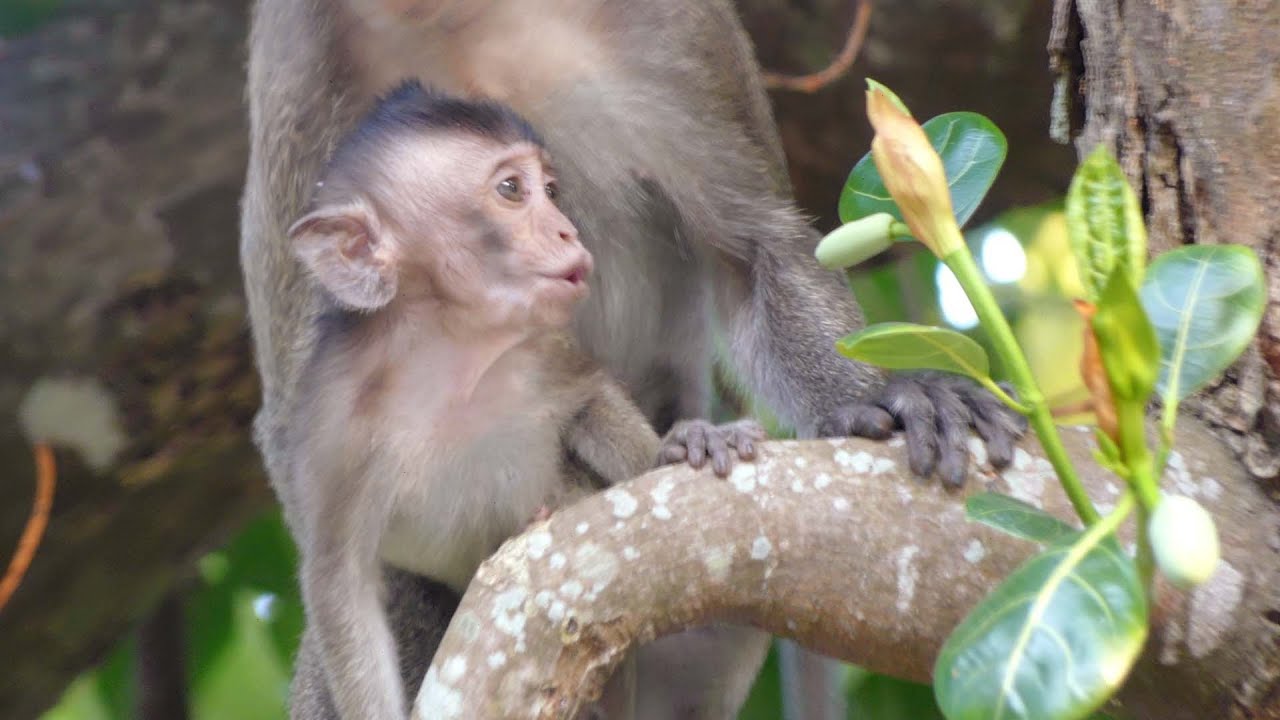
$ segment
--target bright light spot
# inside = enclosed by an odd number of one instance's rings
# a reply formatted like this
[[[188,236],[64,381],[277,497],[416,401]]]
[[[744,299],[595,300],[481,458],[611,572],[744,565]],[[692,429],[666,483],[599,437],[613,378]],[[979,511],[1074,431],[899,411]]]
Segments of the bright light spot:
[[[270,621],[274,618],[276,605],[278,599],[276,595],[271,593],[266,593],[258,595],[254,600],[253,605],[254,613],[259,620],[265,621]]]
[[[1025,251],[1015,235],[1004,228],[994,228],[985,234],[982,244],[981,255],[981,262],[986,275],[995,283],[1012,283],[1021,279],[1025,274],[1027,265]]]
[[[959,329],[967,329],[975,326],[978,320],[974,310],[958,281],[950,269],[943,264],[938,263],[935,279],[938,288],[939,296],[938,301],[944,318],[947,323]]]

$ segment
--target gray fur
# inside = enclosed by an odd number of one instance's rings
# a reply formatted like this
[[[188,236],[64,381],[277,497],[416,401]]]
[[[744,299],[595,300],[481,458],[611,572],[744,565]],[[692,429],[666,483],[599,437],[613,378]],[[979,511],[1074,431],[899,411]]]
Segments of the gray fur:
[[[835,340],[862,325],[862,316],[838,274],[821,270],[811,257],[817,236],[793,206],[784,160],[752,50],[729,0],[539,0],[526,3],[420,0],[426,18],[444,6],[445,20],[434,26],[397,18],[378,35],[364,34],[357,16],[377,18],[378,0],[259,0],[254,10],[248,85],[252,149],[243,204],[241,254],[264,398],[254,431],[277,493],[290,497],[286,427],[304,362],[315,345],[313,317],[321,310],[320,294],[291,257],[284,232],[300,213],[334,145],[378,96],[409,76],[450,90],[494,93],[530,120],[547,142],[565,193],[561,203],[596,260],[593,292],[578,314],[575,330],[582,347],[631,393],[640,409],[664,431],[675,420],[705,416],[709,409],[713,334],[720,332],[730,362],[751,389],[804,437],[823,431],[883,437],[894,424],[906,425],[913,447],[912,468],[930,468],[940,452],[947,472],[956,472],[960,431],[974,421],[963,408],[976,395],[942,388],[925,392],[913,384],[885,386],[883,372],[845,360],[832,351]],[[767,638],[755,632],[728,666],[701,669],[731,697],[704,698],[695,717],[725,717],[736,711],[766,648]],[[503,53],[472,62],[450,62],[450,38],[491,22],[498,28]],[[979,427],[988,441],[1001,444],[1006,427],[983,407]],[[562,35],[580,17],[602,37]],[[476,10],[485,14],[479,19],[447,16]]]

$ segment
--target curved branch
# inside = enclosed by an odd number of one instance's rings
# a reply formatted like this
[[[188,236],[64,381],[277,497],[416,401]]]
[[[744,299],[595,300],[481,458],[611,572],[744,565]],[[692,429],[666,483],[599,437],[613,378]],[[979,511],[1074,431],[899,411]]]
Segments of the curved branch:
[[[757,463],[740,465],[726,482],[683,467],[663,468],[574,505],[505,544],[481,569],[466,594],[422,687],[415,717],[563,718],[584,698],[593,696],[628,645],[715,620],[753,625],[879,672],[926,682],[937,651],[948,633],[989,590],[1036,550],[1035,546],[965,520],[961,497],[909,478],[901,441],[885,444],[851,440],[768,443]],[[1280,525],[1280,517],[1206,433],[1183,429],[1180,460],[1168,480],[1175,492],[1197,496],[1216,516],[1222,531],[1223,563],[1212,581],[1188,596],[1161,589],[1156,601],[1156,626],[1145,656],[1122,694],[1126,710],[1138,717],[1193,718],[1217,716],[1258,664],[1280,657],[1264,613],[1280,604],[1280,565],[1265,544]],[[1014,465],[1000,477],[975,469],[968,488],[1010,493],[1065,518],[1072,515],[1045,459],[1019,449]],[[1069,432],[1068,446],[1092,493],[1104,506],[1116,501],[1122,485],[1096,469],[1088,458],[1088,434]]]
[[[0,610],[4,607],[19,585],[37,550],[46,527],[53,500],[56,482],[56,465],[52,448],[47,443],[38,442],[33,445],[36,467],[36,488],[31,513],[20,537],[8,567],[0,580]]]
[[[763,71],[762,76],[765,87],[771,90],[789,90],[807,93],[812,93],[829,86],[844,75],[856,59],[865,39],[872,10],[872,0],[860,0],[855,17],[845,44],[836,58],[824,68],[816,72],[798,76]]]

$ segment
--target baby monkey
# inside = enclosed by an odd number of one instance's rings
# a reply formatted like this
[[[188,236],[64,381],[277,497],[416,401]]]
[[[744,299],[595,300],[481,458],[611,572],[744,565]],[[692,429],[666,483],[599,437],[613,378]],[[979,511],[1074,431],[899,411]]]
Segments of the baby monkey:
[[[288,232],[296,256],[327,294],[327,306],[317,316],[315,350],[303,374],[292,417],[287,481],[277,489],[301,551],[301,584],[309,622],[295,685],[294,717],[401,720],[434,646],[408,662],[396,649],[415,640],[387,619],[398,585],[383,586],[383,572],[423,576],[461,594],[484,558],[539,515],[593,489],[632,478],[664,459],[710,460],[723,475],[733,451],[749,458],[763,433],[751,422],[718,428],[699,421],[676,426],[665,446],[624,392],[575,347],[568,330],[576,304],[586,296],[593,261],[573,225],[558,208],[555,175],[541,141],[530,125],[503,104],[459,99],[407,83],[380,101],[367,118],[337,146],[308,211]],[[305,667],[321,666],[328,690],[313,709],[298,709],[298,695],[316,697],[315,678],[302,678]],[[452,606],[438,613],[446,625]]]

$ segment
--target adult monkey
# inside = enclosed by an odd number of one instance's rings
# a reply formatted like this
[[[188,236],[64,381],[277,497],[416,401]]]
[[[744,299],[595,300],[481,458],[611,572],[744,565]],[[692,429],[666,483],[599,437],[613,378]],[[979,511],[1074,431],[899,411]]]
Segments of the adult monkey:
[[[912,470],[959,485],[969,460],[964,441],[972,424],[987,441],[993,465],[1007,465],[1019,427],[995,400],[970,384],[932,375],[885,376],[879,370],[842,359],[832,349],[835,340],[862,324],[861,314],[837,275],[820,269],[810,255],[817,236],[793,207],[784,160],[750,45],[729,0],[258,0],[252,27],[248,85],[252,146],[243,205],[241,253],[264,399],[254,430],[272,479],[283,477],[285,413],[313,341],[317,293],[290,253],[286,231],[306,202],[332,147],[380,95],[409,77],[457,94],[488,95],[508,103],[542,131],[566,189],[562,205],[596,259],[596,288],[574,325],[581,345],[627,388],[661,434],[676,420],[707,416],[711,393],[712,327],[722,329],[729,362],[752,390],[803,436],[853,434],[879,438],[904,425]],[[743,666],[757,666],[765,648],[754,656],[738,658]]]

